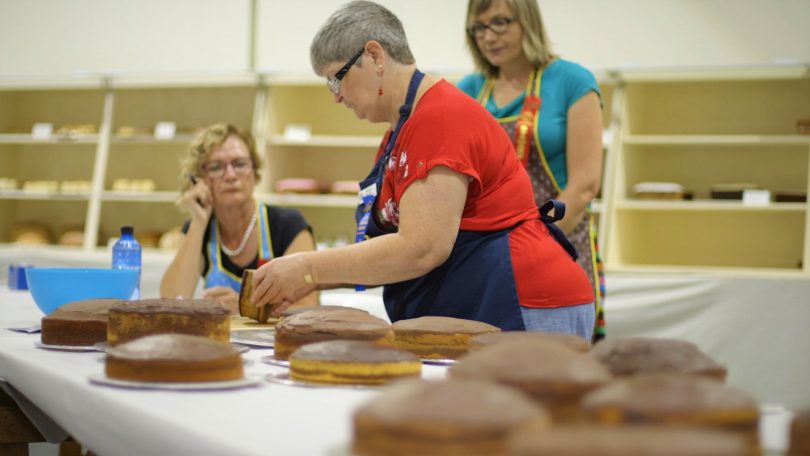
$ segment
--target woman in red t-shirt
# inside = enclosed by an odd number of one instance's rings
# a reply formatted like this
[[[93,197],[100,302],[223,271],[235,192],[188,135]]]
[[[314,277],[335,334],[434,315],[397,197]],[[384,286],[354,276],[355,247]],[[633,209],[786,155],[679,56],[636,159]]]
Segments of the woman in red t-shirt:
[[[310,291],[352,284],[384,285],[383,300],[392,321],[429,315],[439,315],[483,321],[507,330],[541,330],[573,333],[589,339],[593,328],[593,292],[586,276],[541,220],[527,173],[516,157],[510,138],[484,108],[446,81],[419,71],[411,54],[400,22],[388,9],[370,2],[351,2],[335,12],[314,38],[310,56],[316,73],[325,77],[335,100],[353,110],[357,117],[374,122],[388,122],[392,127],[384,138],[371,173],[361,184],[362,203],[358,208],[358,242],[350,246],[277,258],[260,268],[254,276],[254,300],[258,305],[277,304],[276,313]]]

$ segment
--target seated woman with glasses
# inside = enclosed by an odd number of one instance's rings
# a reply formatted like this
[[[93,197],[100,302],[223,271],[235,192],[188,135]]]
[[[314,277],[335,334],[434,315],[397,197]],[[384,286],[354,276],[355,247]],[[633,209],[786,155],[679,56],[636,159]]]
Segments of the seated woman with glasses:
[[[161,280],[160,295],[169,298],[192,298],[201,275],[205,282],[202,297],[216,300],[226,305],[234,313],[238,313],[238,296],[243,269],[254,269],[275,257],[316,250],[311,229],[301,214],[295,209],[274,207],[259,203],[253,195],[255,185],[259,179],[260,159],[256,153],[253,135],[230,124],[216,124],[207,128],[194,139],[183,160],[181,177],[183,191],[179,204],[188,211],[190,218],[183,227],[185,238]],[[318,300],[317,292],[303,296],[297,305],[316,305]]]
[[[356,1],[344,5],[327,20],[311,43],[310,56],[314,71],[325,78],[334,100],[352,110],[358,118],[392,126],[382,141],[370,174],[361,184],[362,201],[356,212],[358,226],[356,244],[322,251],[301,253],[273,259],[254,274],[253,299],[257,305],[274,304],[274,314],[313,291],[351,284],[361,287],[384,285],[383,300],[391,321],[427,316],[447,316],[488,322],[505,330],[527,330],[566,332],[589,338],[593,327],[593,293],[584,272],[554,237],[537,209],[528,176],[516,156],[508,135],[484,108],[445,80],[418,71],[400,20],[387,9],[372,2]],[[532,310],[539,309],[548,311],[538,317]]]
[[[566,203],[566,215],[557,224],[570,239],[579,252],[578,262],[588,276],[595,291],[597,316],[594,341],[605,336],[603,305],[604,279],[596,242],[595,224],[589,206],[599,190],[602,170],[602,118],[599,87],[592,73],[578,64],[556,57],[552,53],[536,0],[469,0],[467,12],[467,44],[478,72],[462,79],[457,85],[495,116],[512,139],[517,154],[529,173],[538,206],[552,197]]]

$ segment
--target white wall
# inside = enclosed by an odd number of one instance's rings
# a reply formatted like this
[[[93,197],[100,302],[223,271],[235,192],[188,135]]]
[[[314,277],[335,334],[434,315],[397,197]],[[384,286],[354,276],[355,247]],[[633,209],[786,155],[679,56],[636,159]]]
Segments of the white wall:
[[[255,68],[290,75],[312,75],[308,60],[308,47],[317,28],[344,0],[0,0],[0,76],[57,75],[79,72],[107,73],[116,71],[154,73],[200,72],[239,72],[250,68],[251,1],[256,3]],[[648,66],[733,65],[810,62],[810,0],[538,0],[557,53],[596,69],[631,65]],[[464,21],[466,0],[379,0],[399,15],[421,68],[444,73],[464,73],[472,67],[464,42]]]
[[[245,71],[249,70],[250,44],[250,0],[0,0],[0,76],[59,75],[126,72],[167,73]]]

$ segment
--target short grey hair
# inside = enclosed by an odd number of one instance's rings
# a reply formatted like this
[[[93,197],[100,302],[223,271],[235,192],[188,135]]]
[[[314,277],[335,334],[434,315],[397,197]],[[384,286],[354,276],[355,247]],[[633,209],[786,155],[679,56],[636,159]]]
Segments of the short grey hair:
[[[414,64],[415,60],[411,52],[401,21],[387,8],[369,1],[353,1],[342,6],[330,16],[314,37],[310,49],[310,58],[314,72],[319,75],[324,67],[332,62],[347,61],[365,46],[367,42],[373,40],[378,41],[394,60],[403,64]],[[356,63],[360,66],[361,58]]]

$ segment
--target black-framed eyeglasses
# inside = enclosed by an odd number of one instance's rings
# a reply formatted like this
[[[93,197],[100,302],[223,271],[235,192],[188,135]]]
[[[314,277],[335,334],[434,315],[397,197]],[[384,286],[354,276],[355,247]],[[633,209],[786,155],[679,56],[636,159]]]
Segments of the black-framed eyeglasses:
[[[235,174],[240,176],[245,175],[251,171],[253,167],[252,160],[247,157],[235,159],[229,162],[217,161],[211,161],[204,164],[201,168],[209,177],[216,178],[220,178],[224,176],[229,165],[232,168]]]
[[[338,70],[333,78],[327,78],[327,85],[332,94],[336,96],[339,94],[341,86],[341,82],[350,69],[364,52],[366,48],[364,48],[359,51],[344,65]]]
[[[490,21],[490,23],[486,24],[477,21],[467,28],[467,32],[472,36],[476,38],[483,38],[483,37],[487,28],[497,35],[503,35],[507,30],[510,24],[516,21],[518,17],[509,17],[497,16]]]

